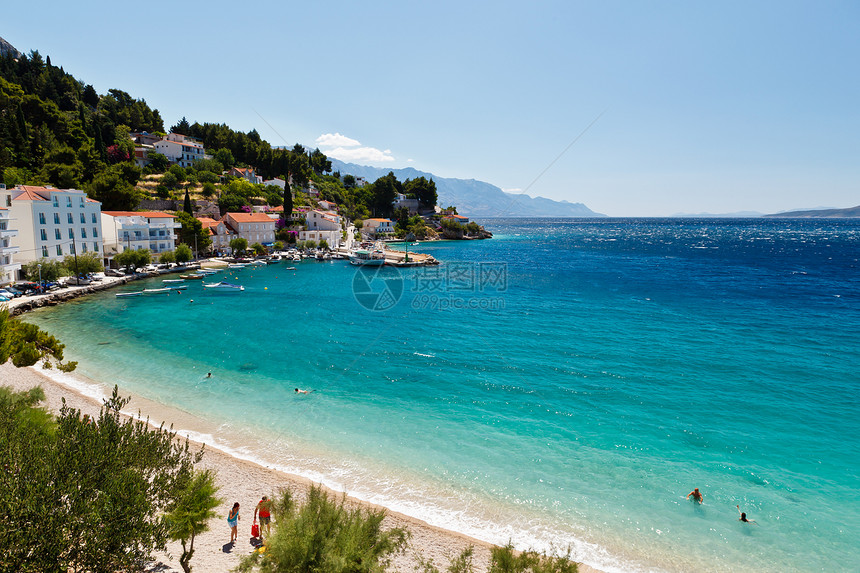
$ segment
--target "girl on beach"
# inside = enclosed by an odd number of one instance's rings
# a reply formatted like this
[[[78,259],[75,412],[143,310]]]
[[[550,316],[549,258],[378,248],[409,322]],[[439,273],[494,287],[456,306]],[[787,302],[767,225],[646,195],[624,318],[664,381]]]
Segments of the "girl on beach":
[[[230,544],[234,543],[237,539],[238,533],[237,526],[238,528],[238,522],[240,518],[239,514],[239,510],[240,504],[236,502],[233,507],[230,511],[227,518],[228,524],[231,529],[231,535]]]

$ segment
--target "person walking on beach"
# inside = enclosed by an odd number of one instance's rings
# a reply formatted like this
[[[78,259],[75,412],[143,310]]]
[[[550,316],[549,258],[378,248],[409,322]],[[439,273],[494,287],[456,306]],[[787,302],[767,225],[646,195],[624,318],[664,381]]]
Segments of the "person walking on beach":
[[[700,492],[698,488],[696,488],[686,496],[686,499],[688,499],[692,496],[694,500],[700,504],[704,503],[703,502],[703,496],[701,492]]]
[[[746,523],[752,523],[757,524],[756,520],[752,520],[748,519],[746,513],[741,511],[739,507],[739,505],[735,506],[737,507],[740,517],[739,516],[739,521]]]
[[[230,544],[234,543],[237,539],[238,533],[238,522],[240,518],[239,513],[240,504],[237,501],[233,506],[229,513],[227,518],[228,524],[231,529],[231,535]]]
[[[261,538],[264,525],[266,530],[266,537],[270,536],[270,525],[271,517],[270,512],[271,504],[267,496],[263,496],[261,500],[257,505],[254,512],[254,520],[256,521],[259,511],[260,529]]]

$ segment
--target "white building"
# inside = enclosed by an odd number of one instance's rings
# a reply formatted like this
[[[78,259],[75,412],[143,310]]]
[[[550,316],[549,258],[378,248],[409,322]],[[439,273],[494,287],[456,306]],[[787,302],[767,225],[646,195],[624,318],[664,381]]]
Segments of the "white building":
[[[226,225],[223,220],[216,220],[206,217],[199,217],[198,219],[201,223],[204,229],[208,230],[209,236],[212,241],[211,249],[215,252],[230,252],[230,241],[238,237],[237,233]]]
[[[377,238],[392,234],[394,233],[394,222],[388,219],[376,218],[365,219],[363,223],[362,233],[371,238]]]
[[[91,252],[104,253],[100,213],[101,203],[87,197],[83,191],[72,189],[56,189],[51,187],[19,186],[11,190],[11,204],[9,211],[18,229],[17,243],[20,248],[19,260],[24,263],[43,258],[62,261],[67,255]]]
[[[165,252],[174,250],[177,237],[176,232],[182,226],[173,215],[162,212],[105,211],[101,213],[102,226],[104,237],[105,257],[111,258],[115,255],[126,250],[138,250],[147,249],[155,256]]]
[[[273,244],[275,237],[276,220],[263,213],[242,213],[227,213],[222,217],[222,221],[236,233],[236,237],[243,238],[247,241],[249,247],[255,243],[259,243],[265,246]]]
[[[283,191],[286,187],[286,181],[282,179],[278,178],[274,178],[274,179],[262,181],[263,186],[275,186],[279,187]]]
[[[154,151],[165,155],[170,162],[180,165],[182,167],[187,167],[191,165],[196,161],[204,158],[204,146],[197,141],[180,134],[170,133],[164,139],[157,141],[153,144]]]
[[[17,271],[21,268],[21,264],[14,261],[13,255],[19,252],[19,246],[13,246],[14,239],[18,234],[14,227],[14,222],[10,216],[10,208],[12,204],[11,192],[6,190],[4,185],[0,185],[0,285],[5,285],[14,282],[17,276]]]
[[[305,214],[306,229],[299,231],[298,235],[298,239],[304,241],[315,241],[318,245],[321,240],[325,240],[331,249],[339,248],[343,242],[342,224],[340,216],[336,212],[328,211],[312,210]]]

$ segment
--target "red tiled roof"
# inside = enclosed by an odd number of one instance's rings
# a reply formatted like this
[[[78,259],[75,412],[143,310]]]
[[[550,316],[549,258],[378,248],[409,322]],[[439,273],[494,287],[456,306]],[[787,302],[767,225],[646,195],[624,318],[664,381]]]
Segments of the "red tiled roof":
[[[231,218],[235,221],[241,223],[264,222],[273,222],[273,220],[264,213],[243,213],[228,213],[224,215]]]
[[[38,194],[38,191],[49,192],[46,188],[42,187],[22,186],[23,192],[14,199],[15,200],[47,201],[48,199]]]

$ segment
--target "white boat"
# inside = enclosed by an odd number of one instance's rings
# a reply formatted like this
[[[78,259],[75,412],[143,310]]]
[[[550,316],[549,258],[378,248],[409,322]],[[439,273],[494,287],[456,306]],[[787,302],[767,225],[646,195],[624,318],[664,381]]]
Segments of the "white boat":
[[[186,290],[188,287],[188,285],[174,285],[176,286],[171,286],[165,287],[171,290],[177,291]]]
[[[297,270],[296,267],[290,266],[291,267],[286,267],[285,270],[290,270],[294,271]]]
[[[250,265],[266,265],[266,262],[263,260],[254,260],[247,264]]]
[[[349,255],[350,264],[360,266],[380,266],[385,264],[384,252],[377,250],[372,251],[361,249],[355,251]]]
[[[169,294],[173,289],[166,287],[162,288],[150,289],[146,289],[142,290],[143,294]]]
[[[116,293],[115,297],[132,297],[139,296],[143,294],[143,291],[138,291],[136,292],[135,292]]]
[[[228,283],[222,281],[217,283],[203,284],[203,287],[209,289],[229,290],[236,291],[244,291],[244,287],[240,285],[236,285]]]
[[[204,276],[208,276],[213,275],[220,271],[222,269],[200,269],[194,272],[196,273],[196,274]]]
[[[179,279],[163,279],[162,282],[168,284],[177,283],[181,283],[185,281],[186,280],[181,278]]]
[[[232,264],[228,264],[228,268],[233,269],[239,269],[246,268],[247,264],[243,263],[230,263]]]

